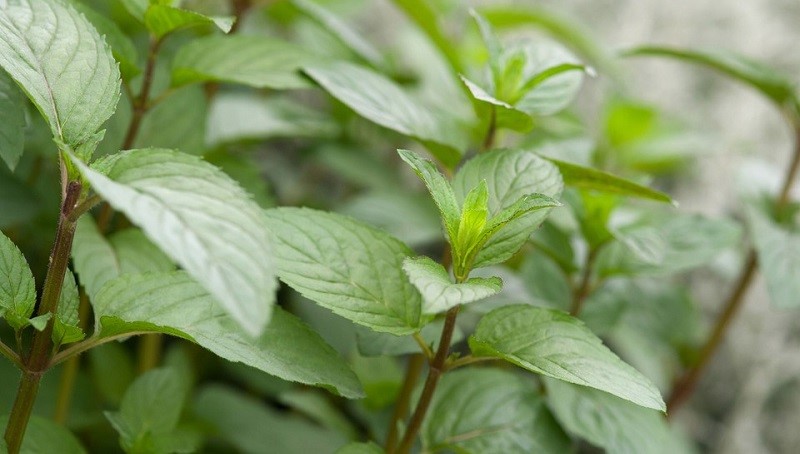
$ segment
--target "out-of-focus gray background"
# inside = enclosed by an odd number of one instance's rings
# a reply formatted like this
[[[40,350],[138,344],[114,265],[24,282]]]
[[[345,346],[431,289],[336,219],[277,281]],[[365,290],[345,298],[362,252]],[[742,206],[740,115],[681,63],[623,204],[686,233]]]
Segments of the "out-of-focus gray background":
[[[767,299],[762,280],[748,293],[748,301],[707,374],[692,405],[683,410],[676,421],[703,442],[702,451],[725,453],[800,453],[800,312],[772,309]],[[737,212],[738,194],[760,187],[779,186],[783,167],[787,166],[792,144],[789,131],[775,109],[749,89],[704,70],[667,60],[637,59],[623,65],[628,93],[659,106],[697,128],[712,139],[689,177],[681,183],[677,195],[682,209],[720,215]],[[800,82],[800,0],[551,0],[531,3],[578,18],[602,44],[616,50],[647,43],[734,51],[757,58],[785,71],[794,80]],[[730,285],[711,275],[696,280],[693,292],[711,320]]]

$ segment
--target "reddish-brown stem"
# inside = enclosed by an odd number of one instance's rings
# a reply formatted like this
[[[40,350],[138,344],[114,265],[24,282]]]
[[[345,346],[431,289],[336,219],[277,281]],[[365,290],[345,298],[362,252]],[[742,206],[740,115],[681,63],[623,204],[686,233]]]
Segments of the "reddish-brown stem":
[[[582,311],[585,301],[591,292],[592,288],[592,275],[594,266],[594,262],[598,254],[599,248],[591,248],[587,255],[587,256],[578,285],[573,292],[573,297],[570,310],[570,314],[577,317]]]
[[[733,291],[725,302],[723,311],[715,323],[711,334],[701,349],[697,360],[691,368],[675,382],[667,402],[668,416],[674,414],[692,395],[702,375],[716,352],[733,320],[743,304],[745,295],[752,282],[758,267],[756,251],[751,247],[748,252],[744,266],[735,283]],[[791,116],[791,123],[794,133],[794,151],[780,190],[776,199],[776,210],[780,211],[789,203],[791,190],[800,168],[800,119]]]
[[[399,435],[398,429],[399,421],[404,420],[407,416],[410,406],[411,396],[426,359],[422,354],[415,354],[410,356],[408,361],[406,375],[393,412],[385,445],[387,452],[391,452],[397,444]]]
[[[446,313],[445,321],[440,340],[436,354],[430,364],[428,375],[423,389],[416,407],[407,427],[404,436],[399,445],[396,452],[402,454],[410,453],[425,416],[440,378],[445,370],[445,365],[449,352],[451,342],[456,320],[460,306],[455,306]]]
[[[80,182],[72,181],[67,184],[62,203],[56,235],[37,315],[53,314],[44,329],[34,334],[30,354],[25,358],[23,372],[17,395],[11,411],[5,433],[5,439],[9,453],[14,454],[19,452],[37,395],[40,381],[42,376],[49,366],[53,350],[52,335],[55,314],[57,310],[62,287],[70,256],[75,229],[75,223],[71,216],[80,196],[82,188]]]

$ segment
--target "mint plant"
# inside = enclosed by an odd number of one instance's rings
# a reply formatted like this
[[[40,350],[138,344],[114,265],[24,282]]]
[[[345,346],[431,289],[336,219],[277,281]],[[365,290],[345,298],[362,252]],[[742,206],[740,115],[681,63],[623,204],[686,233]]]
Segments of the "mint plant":
[[[563,18],[538,10],[501,5],[447,15],[438,3],[398,0],[391,6],[405,15],[406,43],[380,46],[360,31],[345,7],[306,0],[286,1],[267,6],[246,0],[182,2],[171,0],[0,0],[0,314],[5,322],[0,334],[1,377],[21,377],[4,411],[4,447],[9,452],[318,452],[369,453],[452,452],[488,453],[565,452],[584,441],[611,452],[691,452],[691,443],[666,419],[691,395],[760,266],[776,305],[793,308],[797,291],[797,215],[789,193],[800,163],[797,150],[778,196],[745,201],[746,230],[736,220],[684,213],[661,187],[688,160],[686,150],[663,147],[663,138],[685,135],[652,107],[613,93],[598,124],[575,115],[574,102],[594,77],[617,77],[618,61]],[[693,295],[675,283],[740,244],[745,230],[752,245],[720,319],[705,340]],[[795,130],[800,130],[800,107],[793,87],[769,69],[738,57],[643,46],[624,56],[663,55],[706,65],[756,88],[779,107]],[[503,32],[520,26],[550,35],[512,38]],[[451,36],[441,21],[459,22],[462,36]]]

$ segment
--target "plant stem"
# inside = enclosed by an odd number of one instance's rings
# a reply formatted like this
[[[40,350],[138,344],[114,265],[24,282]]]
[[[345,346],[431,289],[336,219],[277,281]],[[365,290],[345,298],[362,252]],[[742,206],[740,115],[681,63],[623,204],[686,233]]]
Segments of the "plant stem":
[[[736,282],[733,292],[727,300],[723,311],[715,324],[713,331],[703,347],[697,361],[691,369],[675,383],[667,402],[668,416],[680,407],[690,396],[694,390],[698,381],[720,344],[731,322],[744,302],[744,297],[755,274],[757,267],[756,251],[750,250],[744,267]]]
[[[441,375],[445,372],[445,363],[447,359],[454,330],[456,319],[461,305],[452,308],[447,312],[444,325],[436,354],[433,360],[430,364],[428,375],[426,381],[415,410],[410,420],[403,438],[397,450],[401,454],[406,454],[410,452],[414,444],[415,439],[424,419]]]
[[[413,334],[413,338],[417,343],[428,361],[433,360],[434,354],[430,347],[422,336],[418,332]]]
[[[144,335],[139,339],[138,360],[138,372],[141,374],[150,370],[158,366],[160,360],[163,341],[163,335],[157,333]]]
[[[143,118],[149,107],[149,99],[154,77],[154,73],[158,51],[162,41],[156,38],[151,38],[144,72],[142,86],[139,94],[136,98],[132,99],[133,116],[121,148],[124,150],[132,147],[138,134]]]
[[[692,394],[696,387],[699,380],[722,341],[730,325],[744,302],[744,297],[752,282],[758,267],[756,251],[751,247],[748,252],[744,266],[736,281],[734,289],[725,303],[723,311],[717,320],[710,336],[700,351],[700,355],[694,365],[680,378],[675,382],[667,402],[668,415],[672,414],[684,404]],[[791,190],[800,168],[800,118],[791,115],[790,120],[794,133],[794,151],[781,188],[776,199],[776,211],[780,211],[789,203]]]
[[[4,343],[5,342],[0,341],[0,353],[8,359],[13,363],[19,368],[22,369],[24,366],[22,361],[18,354],[10,347]]]
[[[76,355],[69,359],[63,367],[61,376],[59,386],[54,417],[55,422],[61,424],[65,424],[67,420],[76,378],[78,373],[80,362],[80,357]],[[79,326],[85,331],[91,308],[89,302],[88,297],[83,290],[80,294],[79,315]]]
[[[49,366],[53,347],[51,340],[55,314],[57,310],[62,287],[70,256],[75,229],[75,222],[71,220],[71,214],[80,196],[82,188],[80,182],[68,182],[61,209],[54,246],[52,252],[37,315],[53,314],[43,330],[34,334],[30,354],[24,364],[23,373],[16,398],[10,414],[5,436],[9,453],[14,454],[19,452],[25,432],[36,398],[41,377]]]
[[[52,358],[49,366],[53,367],[78,355],[86,351],[109,342],[145,334],[151,334],[153,331],[134,331],[115,334],[105,337],[94,336],[74,344],[67,348],[55,354]]]
[[[468,355],[457,359],[445,365],[445,371],[448,371],[471,364],[481,362],[497,360],[499,358],[485,357],[477,357],[470,355]]]
[[[487,128],[487,132],[484,138],[481,151],[486,151],[490,150],[493,146],[495,141],[496,135],[496,107],[491,105],[491,111],[489,123]]]
[[[389,453],[394,449],[398,441],[399,434],[398,429],[399,421],[403,420],[407,415],[410,405],[411,395],[415,386],[423,365],[427,359],[421,354],[414,354],[409,357],[407,369],[402,388],[400,392],[390,421],[389,430],[385,444],[386,449]]]
[[[570,311],[570,315],[577,317],[581,313],[586,299],[591,292],[591,279],[593,271],[594,263],[598,254],[599,248],[591,248],[588,253],[585,262],[579,284],[573,292],[573,298]]]

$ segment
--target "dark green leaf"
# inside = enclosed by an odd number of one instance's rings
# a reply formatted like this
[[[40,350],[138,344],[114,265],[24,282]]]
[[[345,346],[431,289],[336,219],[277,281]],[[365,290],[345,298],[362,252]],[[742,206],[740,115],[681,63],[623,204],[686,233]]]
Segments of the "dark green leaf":
[[[0,309],[3,313],[2,315],[16,331],[26,324],[28,318],[33,312],[36,301],[36,292],[34,278],[24,256],[12,241],[0,232]]]
[[[193,341],[228,360],[243,363],[284,379],[327,388],[347,397],[360,397],[363,391],[353,373],[335,351],[298,318],[278,309],[260,337],[255,340],[243,333],[210,294],[183,272],[177,271],[170,273],[154,273],[139,275],[125,275],[110,281],[96,297],[94,303],[100,338],[132,332],[161,332]]]
[[[676,204],[670,196],[666,194],[599,170],[570,163],[550,158],[546,158],[557,166],[563,178],[566,185],[576,187],[582,189],[587,189],[635,197],[650,199],[669,203]]]
[[[46,418],[34,415],[30,418],[20,452],[27,454],[46,454],[50,453],[69,454],[87,454],[85,450],[75,435],[62,425],[56,423]],[[0,427],[5,428],[8,422],[8,416],[2,416],[0,419]],[[3,442],[0,448],[5,449],[5,445]]]
[[[611,352],[581,321],[557,310],[545,309],[527,305],[515,305],[498,308],[483,317],[469,343],[474,355],[496,357],[504,359],[530,371],[569,382],[602,390],[642,406],[664,411],[666,407],[657,388],[646,378]]]
[[[426,451],[433,452],[441,451],[480,454],[531,453],[563,453],[569,451],[569,440],[554,420],[532,383],[508,371],[493,369],[464,369],[445,375],[437,389],[421,431],[421,438]]]
[[[409,94],[394,82],[382,75],[364,67],[344,62],[336,62],[323,65],[306,65],[303,70],[333,96],[365,118],[379,125],[418,140],[427,146],[436,157],[447,166],[452,167],[457,164],[467,144],[467,135],[463,127],[453,117],[437,111]]]
[[[0,69],[0,157],[13,172],[23,152],[24,130],[26,124],[25,113],[25,101],[23,95],[9,75],[4,71]]]
[[[271,234],[280,279],[311,300],[354,322],[376,330],[401,335],[416,332],[427,321],[421,312],[421,298],[402,270],[403,260],[413,253],[406,246],[383,232],[341,215],[308,209],[288,208],[266,210],[265,218]]]

